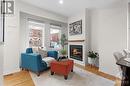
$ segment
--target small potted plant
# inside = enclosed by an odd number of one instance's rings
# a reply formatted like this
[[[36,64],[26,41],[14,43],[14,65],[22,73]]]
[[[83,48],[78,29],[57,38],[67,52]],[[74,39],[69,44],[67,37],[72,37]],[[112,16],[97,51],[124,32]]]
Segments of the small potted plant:
[[[88,54],[88,63],[91,65],[95,65],[96,60],[98,57],[99,56],[97,52],[89,51]]]
[[[67,55],[67,50],[65,49],[65,45],[67,45],[67,39],[65,34],[62,34],[61,36],[60,43],[61,41],[62,50],[61,48],[60,52],[62,56],[61,57],[62,59],[67,58],[66,53]]]
[[[67,53],[66,49],[62,49],[60,52],[63,58],[64,57],[65,57]]]

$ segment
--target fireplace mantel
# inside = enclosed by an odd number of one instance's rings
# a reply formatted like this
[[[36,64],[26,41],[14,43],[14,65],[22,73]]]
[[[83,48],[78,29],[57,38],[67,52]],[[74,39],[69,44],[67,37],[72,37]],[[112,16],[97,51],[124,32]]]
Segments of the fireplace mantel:
[[[84,42],[86,40],[68,40],[68,42]]]

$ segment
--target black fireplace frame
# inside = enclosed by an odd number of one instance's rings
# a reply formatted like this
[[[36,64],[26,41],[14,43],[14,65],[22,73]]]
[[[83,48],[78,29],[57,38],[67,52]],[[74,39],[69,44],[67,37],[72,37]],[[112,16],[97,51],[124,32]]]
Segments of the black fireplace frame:
[[[69,45],[69,49],[70,55],[69,54],[70,58],[80,61],[83,61],[83,45]],[[81,48],[81,57],[73,56],[71,56],[72,52],[72,48],[76,48],[74,47],[79,48]]]

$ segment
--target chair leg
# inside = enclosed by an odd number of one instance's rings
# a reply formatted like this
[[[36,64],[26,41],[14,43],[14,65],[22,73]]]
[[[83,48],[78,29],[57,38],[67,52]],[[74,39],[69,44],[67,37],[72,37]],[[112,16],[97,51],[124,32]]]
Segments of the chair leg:
[[[64,79],[67,80],[68,78],[68,76],[66,75],[64,75]]]
[[[38,78],[40,75],[40,73],[38,71],[37,74]]]
[[[22,72],[24,69],[24,68],[20,68]]]
[[[51,75],[54,75],[54,72],[51,71]]]
[[[73,72],[73,69],[70,71]]]

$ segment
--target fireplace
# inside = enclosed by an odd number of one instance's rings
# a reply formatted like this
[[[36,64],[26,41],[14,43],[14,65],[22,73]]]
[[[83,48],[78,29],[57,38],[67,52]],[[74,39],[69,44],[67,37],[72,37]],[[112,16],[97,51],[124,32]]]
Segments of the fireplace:
[[[82,50],[83,52],[82,45],[70,45],[70,58],[75,59],[81,61],[83,61],[83,53]]]

